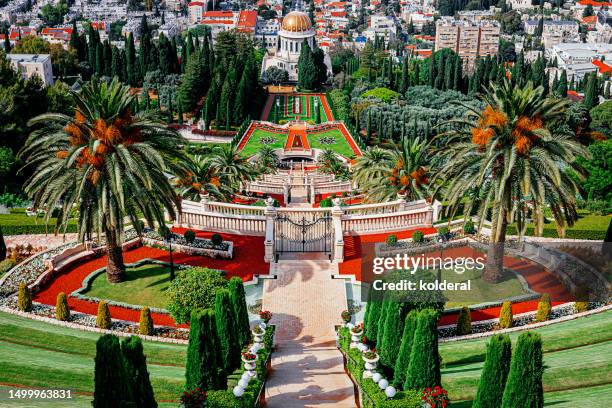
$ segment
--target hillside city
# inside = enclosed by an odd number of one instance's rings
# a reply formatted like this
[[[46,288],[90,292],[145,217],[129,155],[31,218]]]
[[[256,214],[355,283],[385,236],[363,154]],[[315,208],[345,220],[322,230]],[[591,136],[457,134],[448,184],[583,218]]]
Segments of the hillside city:
[[[0,0],[0,407],[187,408],[561,408],[612,407],[612,2],[589,0],[194,0]]]

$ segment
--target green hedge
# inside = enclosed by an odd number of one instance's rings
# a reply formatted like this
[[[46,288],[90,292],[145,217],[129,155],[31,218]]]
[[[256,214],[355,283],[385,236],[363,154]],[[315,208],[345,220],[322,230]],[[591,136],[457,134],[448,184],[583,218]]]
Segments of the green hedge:
[[[602,240],[605,238],[606,232],[605,230],[592,230],[572,229],[570,228],[566,230],[565,238],[570,239]],[[542,236],[548,238],[559,238],[556,229],[544,228]],[[518,235],[517,228],[513,225],[507,227],[506,232],[510,235]],[[525,233],[526,236],[534,236],[535,228],[533,227],[527,227]]]
[[[422,408],[421,392],[417,390],[398,391],[394,398],[389,400],[382,389],[371,379],[363,379],[363,372],[365,368],[365,363],[359,350],[350,348],[350,333],[348,328],[341,328],[339,332],[339,340],[340,348],[347,357],[347,368],[355,380],[358,382],[362,392],[361,399],[361,406],[364,408]]]
[[[21,208],[12,208],[9,214],[4,214],[0,215],[0,225],[2,225],[3,235],[10,235],[37,234],[53,233],[55,229],[56,220],[55,218],[51,218],[48,225],[45,225],[44,218],[40,216],[38,217],[28,217],[25,213],[25,209]],[[72,220],[68,226],[66,232],[77,232],[77,227],[76,220]]]

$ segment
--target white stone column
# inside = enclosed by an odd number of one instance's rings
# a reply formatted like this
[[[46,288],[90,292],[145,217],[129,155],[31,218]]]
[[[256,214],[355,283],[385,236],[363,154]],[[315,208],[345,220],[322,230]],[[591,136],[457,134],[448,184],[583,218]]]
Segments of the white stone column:
[[[274,261],[274,224],[277,217],[277,210],[274,206],[274,201],[271,197],[266,200],[266,208],[264,212],[266,219],[265,239],[264,244],[265,248],[264,261],[268,263]]]
[[[399,211],[403,211],[407,210],[408,206],[407,204],[406,197],[407,195],[404,193],[398,192],[397,195],[397,200],[399,203]]]
[[[205,194],[200,194],[200,203],[202,210],[202,211],[207,212],[209,211],[209,206],[208,204],[209,200],[209,196],[206,192]]]
[[[283,185],[283,196],[285,205],[289,203],[289,193],[290,189],[289,185],[285,182]]]
[[[433,224],[433,223],[438,221],[441,213],[442,211],[442,203],[437,200],[435,200],[432,205],[431,222],[429,223]]]
[[[333,261],[337,263],[343,262],[344,258],[344,245],[342,225],[342,217],[344,212],[340,205],[341,203],[341,199],[336,197],[333,201],[333,206],[331,212],[332,216],[332,220],[334,231],[334,246]]]

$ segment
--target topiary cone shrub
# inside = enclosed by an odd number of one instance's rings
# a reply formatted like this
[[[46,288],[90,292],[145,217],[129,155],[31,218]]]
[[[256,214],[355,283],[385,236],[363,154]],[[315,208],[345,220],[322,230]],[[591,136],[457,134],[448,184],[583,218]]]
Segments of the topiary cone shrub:
[[[100,301],[98,307],[97,317],[96,322],[96,327],[103,329],[110,329],[112,322],[108,305],[106,301]]]
[[[211,236],[211,241],[214,246],[218,246],[222,244],[223,240],[221,235],[216,233]]]
[[[412,234],[412,238],[413,242],[418,243],[419,243],[423,242],[424,238],[424,234],[421,230],[417,230]]]
[[[501,406],[503,395],[510,366],[511,358],[511,342],[509,336],[505,334],[498,334],[493,336],[487,346],[486,356],[484,366],[481,375],[476,395],[471,408],[484,408],[497,407]]]
[[[589,307],[589,302],[580,301],[576,301],[574,306],[576,314],[577,313],[579,313],[587,311]]]
[[[18,294],[18,309],[25,312],[30,312],[32,309],[32,296],[31,291],[25,283],[21,283],[19,287]]]
[[[411,351],[410,359],[406,375],[406,379],[404,385],[404,389],[424,389],[431,387],[439,386],[441,382],[440,363],[440,357],[438,347],[438,334],[437,325],[439,314],[432,309],[424,309],[418,313],[417,321]]]
[[[513,408],[522,407],[539,408],[543,407],[544,400],[543,395],[542,376],[544,371],[543,362],[542,342],[539,334],[532,332],[526,332],[519,336],[512,359],[509,373],[502,400],[501,408]]]
[[[394,246],[396,245],[398,240],[396,235],[389,235],[386,239],[386,244],[390,246]]]
[[[474,234],[475,232],[475,228],[473,223],[471,220],[467,220],[464,224],[463,230],[465,234]]]
[[[133,406],[134,401],[126,366],[121,350],[119,339],[115,335],[109,334],[105,334],[99,338],[96,344],[96,355],[94,361],[94,394],[92,404],[93,408],[108,408],[124,406]]]
[[[546,293],[542,295],[541,299],[538,304],[538,307],[535,319],[536,319],[536,322],[542,322],[546,321],[550,319],[551,311],[552,308],[550,295]]]
[[[139,330],[140,334],[145,335],[153,335],[154,329],[153,321],[151,315],[150,309],[148,307],[144,307],[141,311],[139,325]]]
[[[458,317],[457,326],[456,331],[457,335],[466,335],[472,333],[471,318],[471,314],[469,308],[464,306],[461,310]]]
[[[64,292],[60,292],[57,297],[56,304],[56,316],[57,320],[64,321],[68,321],[70,317],[70,310],[67,302],[67,298]]]
[[[189,229],[184,232],[184,238],[186,242],[190,244],[193,243],[196,237],[196,235],[194,231]]]
[[[407,371],[410,360],[410,356],[417,322],[417,318],[418,312],[415,310],[411,310],[405,318],[404,330],[402,335],[400,349],[396,360],[393,380],[393,384],[396,389],[403,389]]]
[[[512,327],[513,325],[512,303],[509,301],[505,301],[502,306],[500,313],[499,320],[499,327],[503,329]]]

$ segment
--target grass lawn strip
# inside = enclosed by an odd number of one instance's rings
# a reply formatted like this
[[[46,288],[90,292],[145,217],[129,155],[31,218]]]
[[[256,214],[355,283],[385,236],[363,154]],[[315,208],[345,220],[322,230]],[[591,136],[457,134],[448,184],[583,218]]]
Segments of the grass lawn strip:
[[[560,323],[531,330],[542,334],[544,352],[549,352],[573,348],[612,340],[612,310],[596,314],[561,323]],[[442,343],[438,348],[446,366],[484,361],[486,349],[486,345],[491,337],[481,339]],[[516,343],[518,337],[522,332],[508,333],[513,343]]]
[[[350,158],[354,157],[354,153],[352,149],[349,144],[344,137],[341,131],[337,129],[327,131],[318,133],[312,133],[308,134],[308,139],[310,144],[312,148],[323,149],[321,150],[330,149],[339,154],[345,157]],[[323,137],[334,138],[336,143],[332,144],[324,144],[320,143],[321,138],[325,138]]]
[[[0,214],[0,225],[2,225],[3,233],[5,235],[38,234],[53,233],[55,228],[56,218],[50,218],[48,226],[45,225],[44,216],[27,216],[24,208],[12,208],[10,214]],[[71,219],[66,232],[76,232],[76,219]]]
[[[158,265],[144,265],[136,268],[128,268],[126,271],[126,280],[120,283],[113,284],[109,283],[105,273],[98,275],[91,284],[90,290],[82,294],[93,297],[131,304],[165,309],[168,301],[165,294],[170,282],[169,277],[169,267]],[[177,270],[176,273],[182,273]]]
[[[286,142],[287,135],[273,132],[269,132],[261,129],[255,129],[247,142],[242,150],[241,155],[250,157],[258,153],[264,144],[261,142],[262,138],[270,138],[274,139],[274,143],[266,145],[274,149],[283,148]]]

